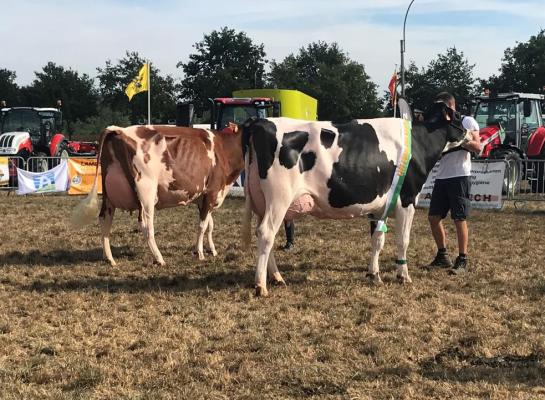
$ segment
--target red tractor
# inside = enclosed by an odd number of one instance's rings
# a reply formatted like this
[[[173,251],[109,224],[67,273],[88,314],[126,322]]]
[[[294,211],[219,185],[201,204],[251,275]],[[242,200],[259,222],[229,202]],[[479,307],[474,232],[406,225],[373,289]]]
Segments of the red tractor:
[[[545,105],[545,96],[540,94],[514,93],[506,93],[502,94],[480,96],[476,100],[475,118],[481,127],[480,132],[483,149],[479,157],[493,159],[504,159],[508,161],[509,171],[506,175],[504,183],[504,191],[510,191],[514,189],[521,178],[528,179],[533,192],[543,192],[544,180],[543,162],[533,163],[527,160],[545,160],[545,127],[542,113]],[[519,161],[525,160],[524,164]]]
[[[40,171],[47,170],[50,166],[47,157],[91,156],[96,156],[96,143],[70,141],[61,133],[62,125],[62,112],[56,108],[10,107],[0,108],[0,156],[17,156],[26,160],[30,157],[43,157],[40,162],[33,164],[33,169]]]

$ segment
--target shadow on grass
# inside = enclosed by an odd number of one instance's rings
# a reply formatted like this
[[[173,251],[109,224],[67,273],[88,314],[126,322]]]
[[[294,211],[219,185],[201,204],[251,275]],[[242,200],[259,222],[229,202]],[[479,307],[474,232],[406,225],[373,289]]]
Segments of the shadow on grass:
[[[95,248],[84,250],[64,250],[58,249],[47,252],[43,252],[39,250],[32,250],[25,253],[18,251],[0,254],[0,266],[12,265],[25,266],[33,266],[37,265],[50,267],[64,265],[76,265],[85,262],[98,262],[103,261],[102,248]],[[112,247],[113,258],[132,257],[136,254],[130,250],[127,245],[122,247]]]
[[[501,355],[493,357],[481,357],[465,354],[459,347],[451,347],[440,352],[432,358],[420,363],[420,374],[425,378],[438,381],[452,381],[461,383],[483,381],[493,384],[503,384],[507,381],[514,383],[526,384],[532,386],[542,386],[542,379],[545,374],[545,368],[542,363],[545,359],[544,354],[531,354],[523,356],[515,355]]]
[[[241,285],[250,287],[249,282],[253,282],[253,270],[245,271],[224,271],[212,273],[197,277],[189,277],[185,275],[167,275],[147,277],[125,277],[121,278],[111,277],[88,277],[54,282],[50,281],[34,280],[31,284],[18,286],[21,290],[42,292],[59,291],[73,291],[77,292],[100,291],[111,293],[169,292],[180,293],[203,289],[215,291],[220,290],[237,288]]]

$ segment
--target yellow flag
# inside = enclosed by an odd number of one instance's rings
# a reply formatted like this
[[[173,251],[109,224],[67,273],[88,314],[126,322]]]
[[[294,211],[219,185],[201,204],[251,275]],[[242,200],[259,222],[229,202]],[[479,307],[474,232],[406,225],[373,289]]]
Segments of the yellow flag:
[[[127,87],[125,92],[128,97],[130,102],[135,94],[145,91],[149,90],[148,85],[149,68],[148,63],[145,63],[139,72],[137,77],[135,77]]]

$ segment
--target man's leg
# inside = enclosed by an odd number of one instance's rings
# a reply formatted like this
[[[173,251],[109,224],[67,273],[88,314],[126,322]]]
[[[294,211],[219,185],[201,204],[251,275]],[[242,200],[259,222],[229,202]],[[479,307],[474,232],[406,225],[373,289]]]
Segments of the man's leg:
[[[467,254],[468,244],[468,226],[466,220],[454,220],[455,223],[457,234],[459,253],[465,255]]]
[[[452,201],[451,206],[451,215],[456,227],[458,243],[459,254],[450,273],[453,274],[458,274],[466,271],[468,267],[467,253],[468,249],[468,230],[467,219],[469,215],[470,205],[469,195],[470,185],[469,177],[460,177],[453,180],[451,197]]]
[[[442,215],[429,215],[428,218],[433,237],[435,241],[436,245],[438,249],[446,248],[446,235],[442,221]]]
[[[449,210],[449,204],[446,189],[443,180],[436,180],[435,183],[430,204],[428,219],[430,224],[431,231],[437,247],[437,253],[434,259],[427,267],[431,268],[438,267],[451,267],[452,263],[446,249],[446,234],[443,226],[442,221],[446,216]]]

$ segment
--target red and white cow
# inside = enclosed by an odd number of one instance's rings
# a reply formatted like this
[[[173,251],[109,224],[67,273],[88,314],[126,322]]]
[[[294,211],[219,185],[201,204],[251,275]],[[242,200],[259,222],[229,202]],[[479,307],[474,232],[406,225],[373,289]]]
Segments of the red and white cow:
[[[204,259],[203,238],[207,229],[210,248],[213,255],[217,254],[212,238],[213,224],[212,211],[220,206],[224,200],[230,187],[244,168],[240,135],[229,130],[215,131],[182,127],[148,125],[123,128],[112,126],[105,129],[101,134],[98,158],[101,166],[103,196],[99,219],[101,225],[104,256],[111,264],[115,266],[110,247],[109,236],[115,209],[138,210],[140,224],[156,262],[161,265],[165,263],[154,239],[154,209],[188,204],[194,200],[198,204],[200,221],[198,232],[197,249],[199,259]],[[90,223],[96,217],[97,201],[96,175],[92,190],[86,199],[81,202],[73,213],[73,223],[80,226]]]
[[[392,184],[402,146],[401,130],[404,123],[402,119],[388,118],[355,121],[338,125],[327,122],[312,122],[281,118],[248,121],[243,127],[243,147],[246,159],[246,214],[243,226],[244,241],[249,244],[251,209],[258,215],[258,256],[255,280],[257,295],[267,295],[266,281],[267,271],[275,283],[284,282],[277,268],[272,248],[275,236],[284,219],[292,220],[304,214],[310,214],[319,218],[349,218],[364,216],[374,221],[380,219],[386,207],[387,195]],[[442,103],[436,103],[430,110],[425,123],[415,123],[411,130],[412,154],[395,208],[397,249],[398,278],[404,282],[410,282],[406,260],[406,253],[417,196],[432,168],[443,152],[456,145],[469,134],[462,129],[461,123],[453,111]],[[378,258],[384,243],[384,233],[372,227],[372,256],[368,274],[376,282],[380,282]]]

